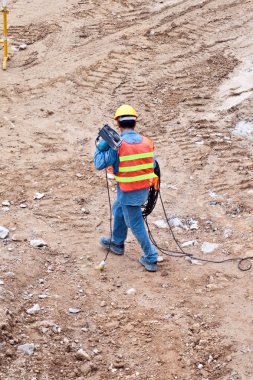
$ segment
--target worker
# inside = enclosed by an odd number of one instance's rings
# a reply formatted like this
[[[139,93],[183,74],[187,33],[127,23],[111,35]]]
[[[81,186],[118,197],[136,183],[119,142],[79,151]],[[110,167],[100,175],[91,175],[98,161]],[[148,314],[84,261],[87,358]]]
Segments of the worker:
[[[131,105],[123,104],[116,110],[114,118],[121,132],[122,143],[118,150],[113,150],[104,140],[100,140],[96,148],[94,155],[94,162],[96,170],[102,170],[112,165],[117,183],[117,197],[113,205],[113,213],[114,219],[112,237],[101,237],[99,243],[103,248],[108,249],[116,255],[124,255],[124,244],[127,237],[128,228],[130,228],[140,245],[143,252],[139,259],[140,264],[142,264],[147,271],[154,272],[157,270],[157,252],[151,242],[147,233],[142,215],[142,211],[141,206],[146,202],[150,187],[157,178],[154,172],[154,146],[152,141],[136,132],[135,128],[138,116],[136,111]]]

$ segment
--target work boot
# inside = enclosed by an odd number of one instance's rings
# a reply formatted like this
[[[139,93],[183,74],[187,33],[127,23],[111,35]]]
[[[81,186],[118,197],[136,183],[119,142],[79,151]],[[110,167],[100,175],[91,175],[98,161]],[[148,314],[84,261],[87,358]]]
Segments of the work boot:
[[[100,244],[103,248],[108,249],[110,248],[110,251],[117,255],[124,255],[124,244],[119,245],[112,242],[111,243],[111,239],[107,237],[101,237],[99,241]]]
[[[148,271],[152,272],[156,272],[157,270],[157,263],[151,263],[147,262],[145,258],[143,257],[145,256],[141,256],[139,259],[140,264],[142,264],[145,268]]]

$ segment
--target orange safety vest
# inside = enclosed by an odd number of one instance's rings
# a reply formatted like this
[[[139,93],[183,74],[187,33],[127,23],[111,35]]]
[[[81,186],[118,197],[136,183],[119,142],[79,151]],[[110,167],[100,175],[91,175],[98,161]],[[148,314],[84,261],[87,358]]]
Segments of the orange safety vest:
[[[154,145],[152,141],[147,138],[142,136],[142,141],[139,143],[129,143],[123,140],[121,145],[118,150],[119,156],[119,171],[115,178],[118,183],[121,190],[125,192],[133,191],[148,188],[156,183],[157,177],[154,172]]]

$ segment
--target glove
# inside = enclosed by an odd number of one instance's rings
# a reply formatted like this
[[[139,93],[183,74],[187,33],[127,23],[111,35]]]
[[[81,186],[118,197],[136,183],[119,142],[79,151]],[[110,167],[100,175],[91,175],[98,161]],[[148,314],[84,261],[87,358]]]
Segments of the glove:
[[[98,143],[97,146],[97,147],[100,152],[104,152],[108,150],[109,148],[109,146],[107,142],[101,138],[100,138]]]

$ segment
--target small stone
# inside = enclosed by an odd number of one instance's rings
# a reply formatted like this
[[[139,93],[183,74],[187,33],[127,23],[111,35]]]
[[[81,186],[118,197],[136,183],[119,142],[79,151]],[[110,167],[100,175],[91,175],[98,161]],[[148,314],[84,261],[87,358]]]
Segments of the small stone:
[[[225,239],[226,239],[232,236],[233,233],[231,229],[224,229],[223,235]]]
[[[246,347],[243,347],[240,351],[244,353],[245,354],[251,352],[251,349],[249,347],[245,346]]]
[[[69,313],[74,314],[78,314],[81,310],[79,308],[75,308],[73,307],[72,309],[72,307],[68,309],[69,311]]]
[[[45,195],[45,193],[36,192],[34,196],[34,200],[38,200],[42,199]]]
[[[27,205],[23,203],[21,203],[20,206],[20,208],[27,208]]]
[[[47,246],[47,243],[43,240],[37,239],[33,239],[35,240],[30,240],[30,245],[37,248]]]
[[[197,364],[197,368],[199,369],[203,369],[204,365],[202,363],[198,363],[200,364]]]
[[[11,204],[8,200],[4,200],[2,203],[2,206],[6,206],[7,207],[11,206]]]
[[[149,33],[150,36],[154,36],[155,35],[155,31],[153,30],[152,29]]]
[[[10,207],[4,206],[2,208],[3,213],[4,212],[6,212],[10,211]]]
[[[81,212],[84,214],[88,214],[86,215],[90,214],[90,211],[84,208],[81,208]]]
[[[4,282],[1,278],[0,281],[0,285],[4,285]]]
[[[166,221],[161,219],[162,220],[158,220],[154,222],[154,223],[157,228],[164,229],[168,228],[168,225]]]
[[[84,177],[83,176],[81,173],[76,173],[76,177],[80,179]]]
[[[106,302],[104,301],[102,301],[100,305],[101,307],[105,307],[106,306]]]
[[[27,44],[23,43],[24,44],[19,45],[19,49],[22,50],[26,50],[27,48]]]
[[[34,304],[33,307],[27,310],[26,309],[27,314],[32,315],[34,315],[38,313],[41,309],[39,305],[40,304]]]
[[[8,235],[9,234],[9,230],[2,226],[0,226],[0,237],[1,239],[5,239]]]
[[[190,226],[190,230],[198,230],[199,226],[198,228],[198,221],[191,219],[189,222]]]
[[[164,257],[162,256],[158,256],[157,258],[157,262],[163,262],[164,261]]]
[[[186,255],[185,260],[190,262],[192,264],[198,265],[202,265],[204,264],[200,261],[189,256],[187,256]]]
[[[25,343],[27,344],[19,345],[17,348],[17,350],[26,354],[30,356],[31,355],[33,354],[35,350],[35,346],[34,343]]]
[[[38,295],[39,300],[40,299],[44,299],[48,298],[48,295],[46,294],[42,294]]]
[[[131,288],[127,289],[126,293],[127,295],[131,295],[136,293],[136,290],[134,288]]]
[[[11,278],[15,277],[15,273],[13,272],[7,272],[4,274],[8,277],[13,277]]]
[[[181,218],[175,217],[171,217],[173,218],[170,218],[169,222],[171,227],[176,227],[184,229],[188,229],[187,228],[180,219]]]
[[[124,368],[125,367],[125,363],[123,361],[120,361],[113,363],[113,368],[120,369]]]
[[[14,234],[12,237],[12,241],[17,241],[18,242],[26,240],[25,239],[25,237],[21,235],[17,234]]]
[[[62,330],[60,326],[56,325],[53,325],[52,330],[55,334],[57,334],[61,333]]]
[[[195,240],[190,240],[192,241],[187,241],[183,243],[182,243],[181,247],[184,248],[182,247],[193,246],[197,245],[197,241]]]
[[[201,247],[202,254],[203,253],[205,254],[213,252],[216,249],[220,246],[220,244],[214,243],[204,242]]]
[[[83,361],[84,360],[90,361],[91,359],[87,352],[82,349],[80,349],[76,352],[76,356],[75,354],[77,360]]]

